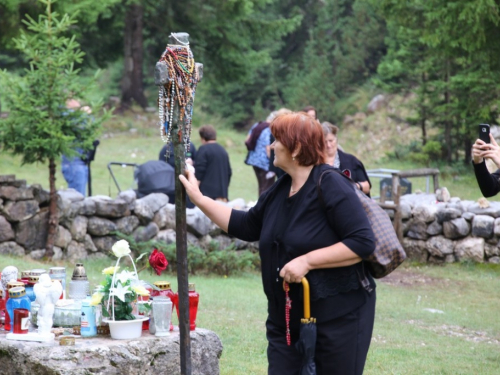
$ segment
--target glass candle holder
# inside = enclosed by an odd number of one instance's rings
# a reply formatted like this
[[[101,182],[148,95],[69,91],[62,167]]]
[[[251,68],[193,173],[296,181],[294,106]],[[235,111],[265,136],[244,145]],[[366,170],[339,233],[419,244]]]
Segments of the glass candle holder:
[[[72,280],[69,284],[69,297],[70,299],[79,300],[84,300],[89,294],[89,290],[90,288],[88,280]]]
[[[170,324],[172,313],[172,302],[168,297],[164,296],[157,296],[153,298],[152,307],[152,313],[154,320],[154,331],[155,336],[165,336],[169,334]]]
[[[56,280],[54,279],[60,280],[61,283],[63,288],[63,295],[61,299],[66,298],[66,271],[65,267],[51,267],[49,270],[49,275],[51,279]]]
[[[27,309],[21,308],[17,308],[19,309],[14,309],[14,316],[13,333],[18,334],[26,334],[28,333],[29,323],[29,315],[30,311]]]

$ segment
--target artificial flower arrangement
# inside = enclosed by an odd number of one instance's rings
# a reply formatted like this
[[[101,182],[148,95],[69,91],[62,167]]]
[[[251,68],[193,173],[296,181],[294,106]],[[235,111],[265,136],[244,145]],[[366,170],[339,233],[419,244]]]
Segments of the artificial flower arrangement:
[[[117,321],[130,320],[134,320],[137,318],[133,313],[133,304],[137,301],[138,297],[147,297],[151,293],[144,287],[145,283],[138,278],[138,273],[131,255],[129,244],[126,240],[118,240],[112,247],[112,252],[118,259],[115,266],[106,268],[102,272],[106,279],[101,283],[96,292],[92,295],[91,304],[95,306],[101,304],[103,316]],[[128,256],[131,260],[135,272],[131,272],[125,269],[119,272],[120,268],[118,265],[120,260],[123,256]],[[145,302],[137,306],[143,310],[138,313],[147,313],[151,306]]]

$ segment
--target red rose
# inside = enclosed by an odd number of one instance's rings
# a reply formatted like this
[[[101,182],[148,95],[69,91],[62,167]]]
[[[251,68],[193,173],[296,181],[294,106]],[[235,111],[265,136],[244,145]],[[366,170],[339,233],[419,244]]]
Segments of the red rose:
[[[149,259],[149,263],[156,273],[157,275],[161,275],[162,272],[166,269],[168,265],[168,261],[166,259],[164,254],[156,249],[155,248],[151,254],[150,253]]]

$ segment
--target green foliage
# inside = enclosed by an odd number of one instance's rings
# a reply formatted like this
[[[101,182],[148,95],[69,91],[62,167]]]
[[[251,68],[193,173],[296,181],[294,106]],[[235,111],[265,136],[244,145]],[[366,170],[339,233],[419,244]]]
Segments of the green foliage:
[[[28,16],[25,23],[29,31],[14,40],[16,48],[27,57],[30,67],[20,77],[1,70],[0,74],[4,96],[11,112],[7,118],[0,121],[0,143],[5,151],[21,155],[23,163],[43,162],[59,158],[62,154],[75,155],[75,147],[90,149],[103,120],[109,117],[106,112],[103,117],[100,113],[101,106],[100,102],[86,103],[85,97],[90,81],[83,86],[79,78],[79,70],[75,68],[75,64],[81,63],[84,55],[74,37],[65,36],[75,22],[67,13],[61,17],[51,9],[52,0],[41,0],[46,7],[46,15],[40,15],[38,21]],[[73,98],[82,99],[84,105],[90,104],[94,113],[91,118],[82,110],[68,111],[65,107],[66,100]]]
[[[207,252],[197,246],[188,245],[187,257],[188,263],[188,270],[190,274],[214,274],[226,276],[240,274],[247,270],[254,270],[260,268],[260,258],[257,254],[247,250],[237,251],[233,245],[219,251],[220,246],[217,241],[213,241],[209,244]],[[177,250],[175,244],[167,244],[162,241],[153,240],[142,242],[136,242],[134,238],[119,232],[114,232],[118,239],[126,239],[132,251],[136,256],[145,253],[150,253],[155,247],[159,251],[163,252],[169,264],[167,270],[173,272],[177,272]],[[138,256],[137,263],[139,267],[148,268],[147,256]]]
[[[498,115],[500,67],[495,51],[500,51],[499,27],[500,21],[500,5],[494,1],[470,0],[457,0],[453,1],[437,0],[426,1],[414,0],[402,2],[385,0],[372,2],[380,11],[387,21],[389,34],[387,54],[378,68],[381,86],[394,92],[413,91],[417,96],[415,104],[418,115],[411,120],[421,125],[423,142],[426,142],[426,127],[431,126],[440,130],[444,143],[444,158],[449,163],[461,155],[453,150],[463,149],[464,160],[469,160],[471,140],[474,136],[472,124],[494,122]]]
[[[333,122],[339,122],[346,113],[338,111],[334,104],[343,97],[347,97],[354,91],[354,87],[364,84],[370,75],[375,71],[382,54],[383,39],[385,32],[383,21],[378,17],[369,3],[364,1],[341,0],[343,1],[328,1],[315,4],[311,10],[313,15],[305,17],[300,31],[308,36],[301,48],[302,54],[295,61],[286,77],[286,85],[283,91],[287,106],[295,110],[299,110],[308,104],[317,107],[319,118]],[[345,103],[339,108],[345,108]]]
[[[429,167],[432,161],[439,160],[442,154],[442,150],[441,143],[434,141],[428,141],[424,146],[420,147],[417,152],[413,152],[409,154],[410,160],[424,165]]]
[[[420,152],[421,150],[421,143],[417,141],[413,141],[408,145],[396,144],[393,151],[391,151],[387,153],[387,157],[390,159],[401,160],[407,159],[408,158],[410,154],[416,154]]]

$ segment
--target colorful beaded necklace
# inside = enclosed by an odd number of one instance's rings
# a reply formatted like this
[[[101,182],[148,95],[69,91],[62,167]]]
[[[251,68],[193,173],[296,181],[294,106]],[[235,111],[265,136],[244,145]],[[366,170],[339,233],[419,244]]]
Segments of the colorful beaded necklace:
[[[158,63],[164,66],[168,74],[168,78],[164,84],[160,85],[158,98],[160,135],[162,140],[168,144],[172,139],[172,133],[173,113],[176,101],[179,106],[179,121],[182,123],[185,118],[184,126],[181,130],[182,134],[182,138],[186,152],[189,151],[192,126],[192,116],[194,99],[198,78],[193,55],[188,43],[184,43],[178,40],[173,33],[171,35],[180,45],[175,45],[169,44],[161,56]],[[167,159],[169,156],[170,148],[167,147]]]

